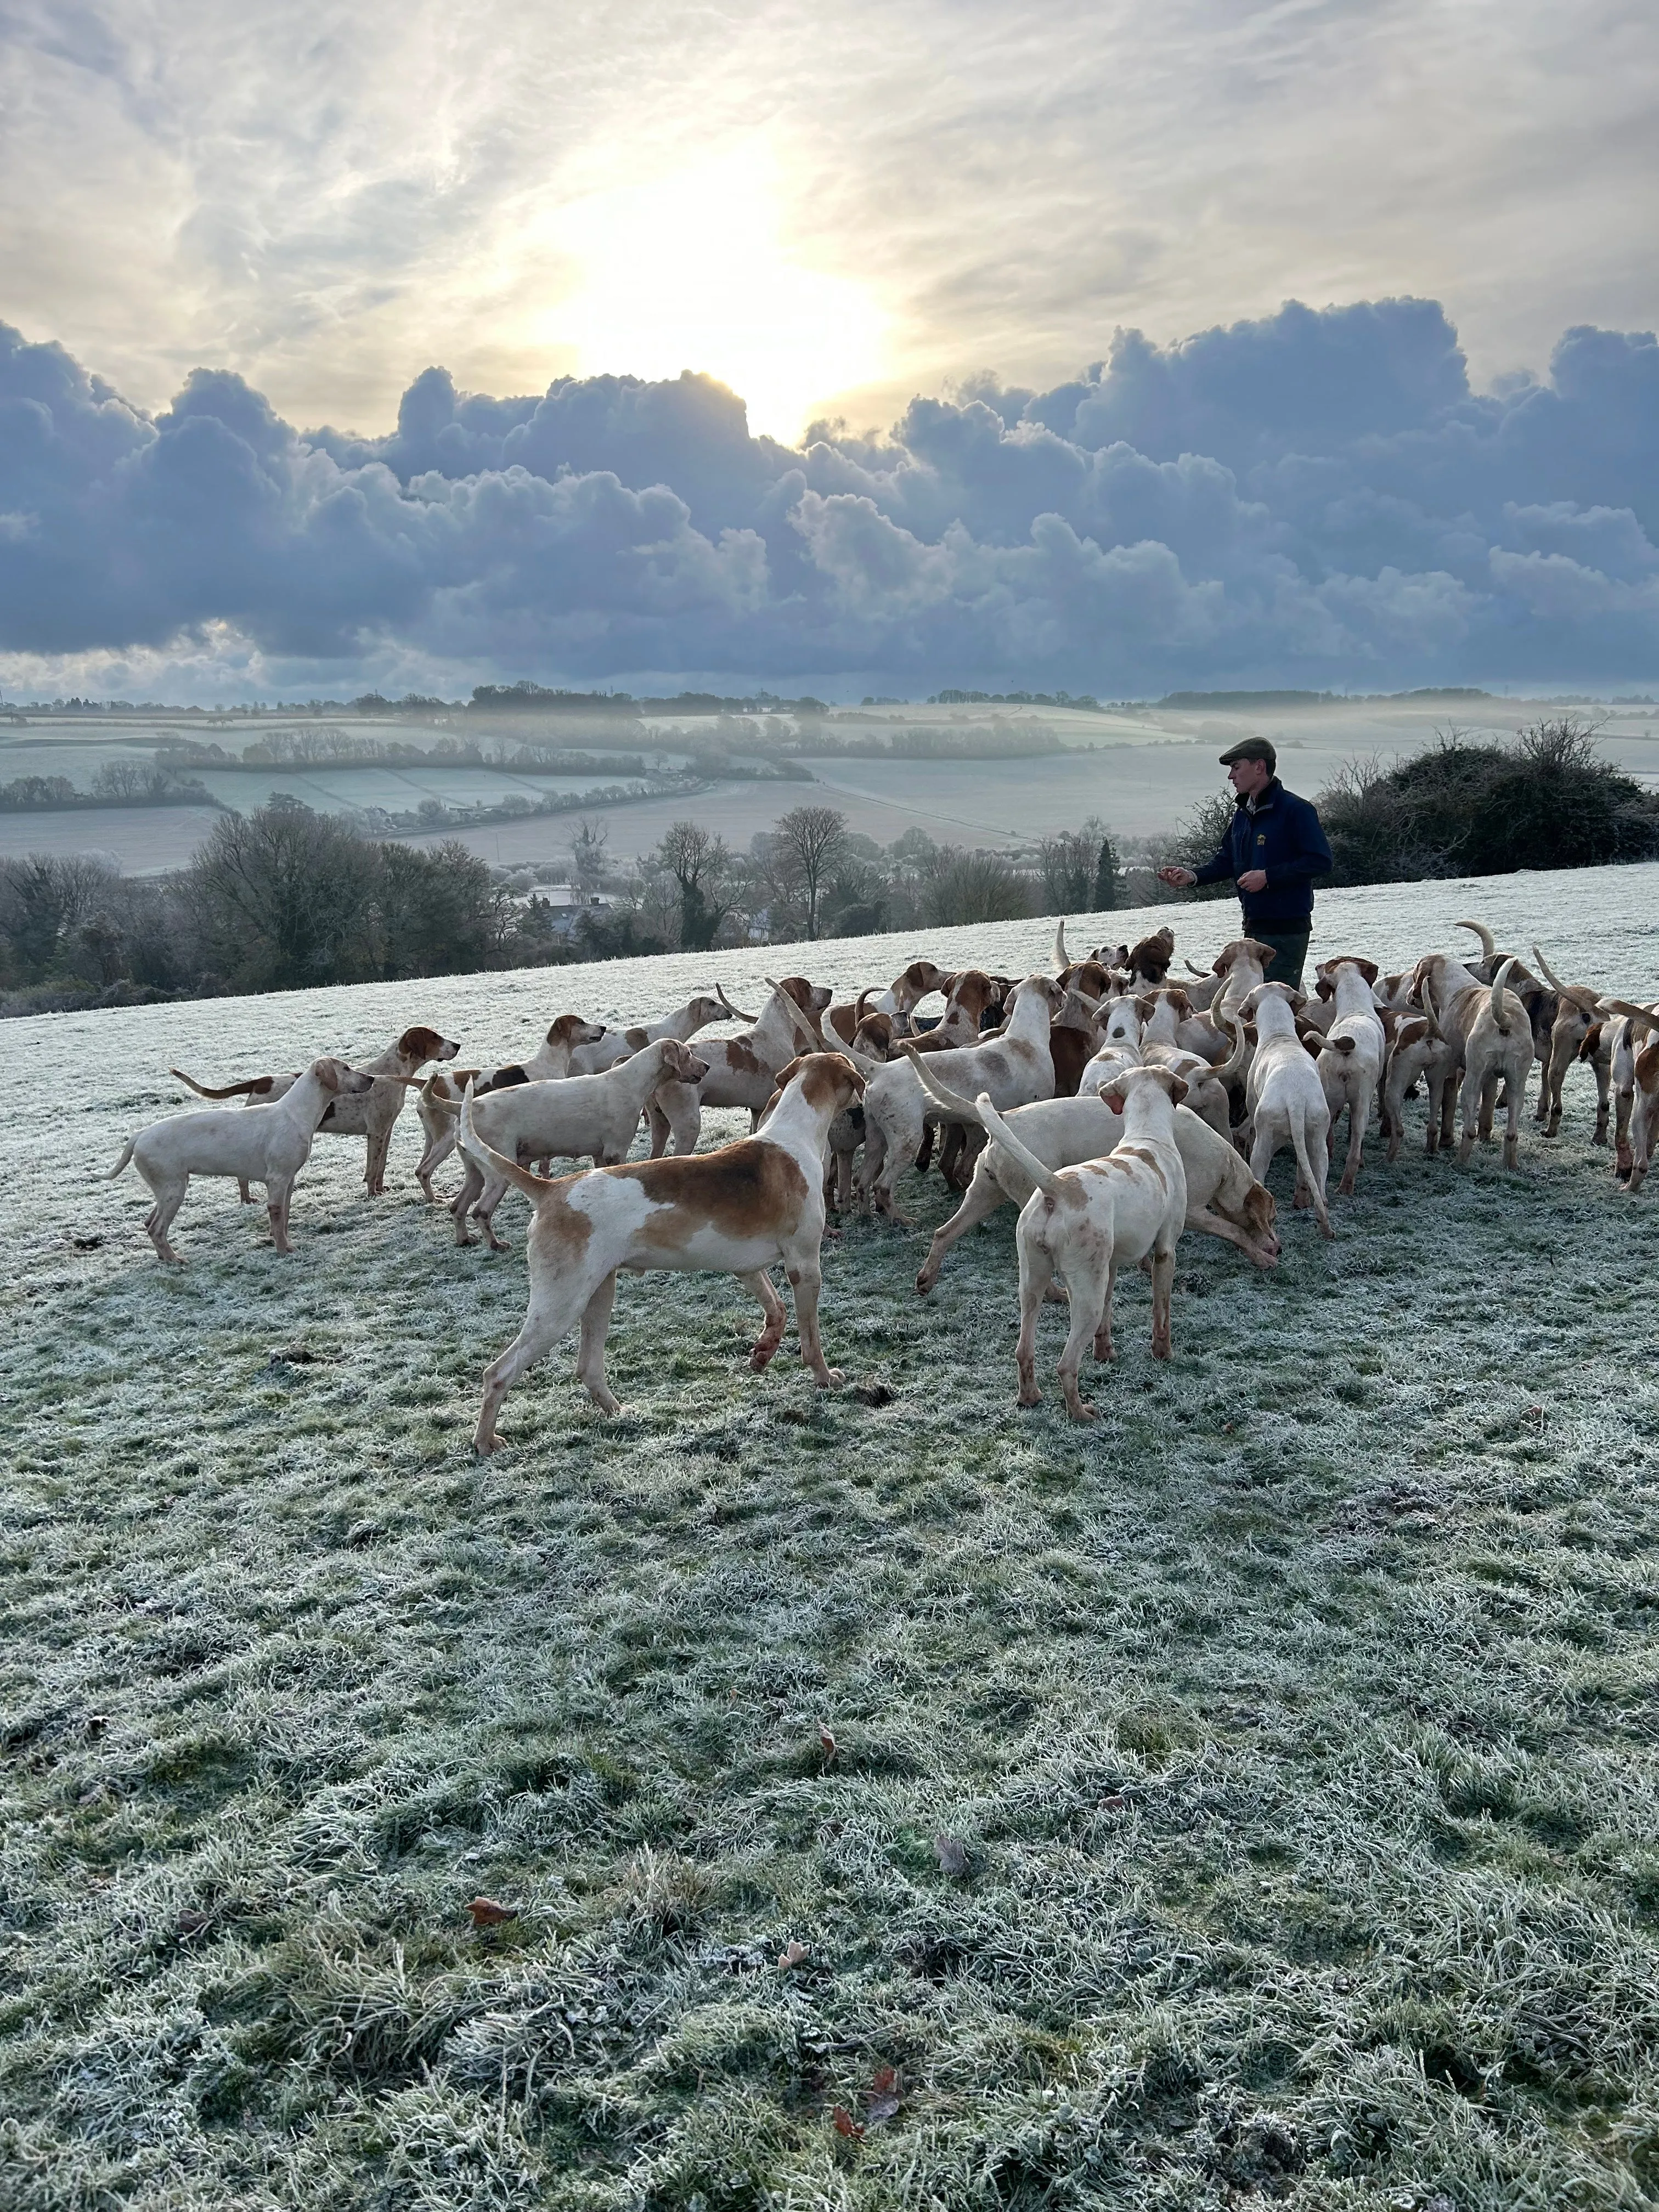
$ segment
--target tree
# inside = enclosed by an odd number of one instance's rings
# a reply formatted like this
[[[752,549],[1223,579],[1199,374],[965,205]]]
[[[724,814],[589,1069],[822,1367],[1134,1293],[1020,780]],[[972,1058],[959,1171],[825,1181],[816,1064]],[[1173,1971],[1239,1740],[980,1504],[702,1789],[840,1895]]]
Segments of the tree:
[[[1115,844],[1103,825],[1096,824],[1100,840],[1096,862],[1093,890],[1093,908],[1097,912],[1115,909],[1122,902],[1121,866]]]
[[[374,928],[380,854],[337,817],[319,815],[295,799],[279,794],[250,816],[230,815],[218,821],[185,873],[185,893],[197,918],[213,964],[244,988],[282,988],[314,982],[347,981],[375,972]]]
[[[948,846],[939,848],[924,866],[921,906],[923,921],[938,927],[1021,918],[1031,911],[1025,882],[1000,855]]]
[[[837,810],[825,805],[811,805],[793,808],[779,819],[774,833],[775,846],[787,867],[799,878],[806,904],[807,938],[813,941],[818,937],[819,902],[825,884],[844,849],[847,837],[846,817]]]
[[[602,884],[609,834],[608,823],[604,817],[591,817],[580,815],[570,842],[570,879],[573,890],[584,896],[598,892]]]
[[[77,930],[88,921],[119,880],[106,863],[85,858],[32,854],[15,859],[0,860],[0,934],[25,978],[36,978],[49,968]]]
[[[1119,902],[1117,854],[1104,823],[1091,815],[1077,829],[1043,837],[1039,844],[1039,868],[1048,910],[1062,915],[1112,908]]]
[[[381,845],[377,897],[380,972],[389,976],[415,976],[476,970],[493,965],[501,933],[501,908],[507,902],[492,884],[488,864],[456,840],[448,840],[429,851],[394,842]]]
[[[680,950],[706,951],[712,947],[722,921],[732,909],[735,884],[732,855],[722,837],[697,823],[684,819],[672,823],[652,857],[660,869],[672,878],[678,891]]]

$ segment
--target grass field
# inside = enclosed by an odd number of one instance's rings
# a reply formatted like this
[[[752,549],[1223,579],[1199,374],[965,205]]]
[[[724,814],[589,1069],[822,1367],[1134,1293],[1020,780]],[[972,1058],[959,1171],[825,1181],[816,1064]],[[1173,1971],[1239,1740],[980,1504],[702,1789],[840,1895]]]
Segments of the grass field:
[[[1150,1360],[1146,1285],[1127,1284],[1097,1428],[1073,1430],[1051,1384],[1063,1317],[1042,1337],[1043,1407],[1014,1411],[1012,1213],[960,1246],[926,1305],[909,1282],[945,1199],[936,1177],[906,1184],[923,1234],[854,1223],[825,1249],[825,1341],[848,1385],[818,1399],[792,1356],[750,1377],[750,1304],[721,1278],[645,1278],[623,1286],[611,1343],[623,1419],[596,1418],[560,1354],[508,1398],[497,1459],[471,1458],[480,1371],[522,1316],[523,1255],[459,1251],[410,1184],[416,1129],[400,1126],[386,1200],[360,1195],[361,1147],[319,1141],[283,1263],[229,1188],[194,1190],[175,1231],[189,1269],[164,1274],[143,1235],[141,1186],[95,1182],[126,1134],[179,1097],[167,1066],[228,1073],[330,1048],[366,1050],[415,1018],[505,1054],[566,1007],[637,1018],[718,973],[735,998],[786,965],[841,983],[893,972],[894,945],[880,940],[14,1023],[25,1084],[0,1132],[6,1226],[0,1854],[0,2200],[9,2208],[556,2208],[556,2212],[1290,2205],[1346,2212],[1540,2212],[1659,2202],[1659,1571],[1653,1203],[1627,1201],[1589,1138],[1591,1087],[1576,1071],[1559,1141],[1524,1134],[1520,1175],[1421,1155],[1369,1166],[1329,1247],[1294,1216],[1273,1277],[1209,1239],[1182,1243],[1170,1364]],[[1322,945],[1407,957],[1471,909],[1581,977],[1648,996],[1659,961],[1656,868],[1329,895]],[[1026,923],[930,940],[934,957],[1036,963],[1048,932]],[[1233,925],[1230,908],[1177,912],[1182,950],[1203,959]],[[465,1905],[483,1893],[519,1917],[477,1933]]]

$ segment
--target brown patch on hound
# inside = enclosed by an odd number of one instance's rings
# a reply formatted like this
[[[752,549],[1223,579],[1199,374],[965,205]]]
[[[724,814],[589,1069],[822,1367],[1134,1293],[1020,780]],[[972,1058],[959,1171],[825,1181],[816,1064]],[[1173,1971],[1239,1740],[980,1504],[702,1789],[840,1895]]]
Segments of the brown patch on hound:
[[[790,1232],[799,1222],[807,1194],[807,1182],[797,1163],[777,1146],[751,1138],[710,1154],[667,1158],[632,1165],[620,1171],[639,1184],[646,1196],[669,1211],[647,1218],[639,1233],[645,1243],[663,1249],[680,1249],[707,1226],[737,1241],[775,1224]]]

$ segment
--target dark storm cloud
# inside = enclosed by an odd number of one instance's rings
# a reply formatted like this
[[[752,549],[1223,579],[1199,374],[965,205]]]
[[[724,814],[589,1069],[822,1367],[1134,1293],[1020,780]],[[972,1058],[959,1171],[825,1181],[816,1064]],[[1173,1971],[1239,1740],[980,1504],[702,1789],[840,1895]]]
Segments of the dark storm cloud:
[[[749,434],[741,401],[709,378],[560,380],[538,398],[465,395],[436,368],[410,386],[389,437],[296,432],[238,376],[198,370],[164,414],[146,417],[58,348],[0,335],[0,652],[48,655],[167,646],[222,623],[274,659],[348,669],[394,647],[447,665],[588,682],[646,667],[767,678],[844,671],[916,688],[942,682],[1066,685],[1118,696],[1207,681],[1389,687],[1487,678],[1652,680],[1659,665],[1659,350],[1652,336],[1577,328],[1560,340],[1546,378],[1472,392],[1455,334],[1435,303],[1399,299],[1313,313],[1297,306],[1163,349],[1127,331],[1086,375],[1044,392],[978,381],[949,400],[918,399],[882,439],[816,426],[798,452]]]

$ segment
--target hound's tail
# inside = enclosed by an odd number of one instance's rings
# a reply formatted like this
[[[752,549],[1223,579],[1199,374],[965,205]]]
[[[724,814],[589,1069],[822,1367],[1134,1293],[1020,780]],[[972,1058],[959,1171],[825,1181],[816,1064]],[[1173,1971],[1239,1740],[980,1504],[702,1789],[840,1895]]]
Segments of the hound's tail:
[[[1497,950],[1495,938],[1489,927],[1483,923],[1474,921],[1462,921],[1455,923],[1455,927],[1475,934],[1480,941],[1483,957],[1491,958],[1494,957]]]
[[[1504,988],[1510,976],[1518,963],[1513,957],[1504,961],[1493,979],[1491,988],[1491,1006],[1494,1021],[1500,1033],[1507,1037],[1512,1029],[1512,1017],[1505,1004]]]
[[[270,1080],[266,1078],[248,1079],[221,1087],[204,1086],[180,1069],[173,1066],[168,1072],[195,1093],[206,1099],[216,1101],[251,1093]]]
[[[1001,1146],[1035,1185],[1054,1198],[1061,1194],[1064,1187],[1057,1176],[1015,1136],[996,1110],[988,1093],[980,1094],[975,1103],[976,1115],[994,1143]]]
[[[1292,1146],[1300,1171],[1310,1194],[1316,1193],[1319,1188],[1310,1152],[1305,1113],[1293,1111],[1291,1119],[1291,1133]]]
[[[973,1101],[949,1088],[930,1072],[927,1063],[928,1058],[907,1044],[903,1048],[913,1066],[924,1089],[952,1118],[969,1123],[980,1122],[978,1109]]]
[[[1054,963],[1057,972],[1061,972],[1070,964],[1065,940],[1065,921],[1063,917],[1057,921],[1054,950]]]
[[[486,1177],[495,1174],[522,1192],[534,1203],[551,1185],[553,1179],[543,1176],[499,1153],[477,1135],[472,1119],[473,1085],[468,1082],[460,1103],[458,1142],[464,1157]]]
[[[136,1145],[136,1138],[128,1140],[118,1161],[113,1168],[105,1172],[103,1179],[114,1180],[123,1173],[131,1160]]]

